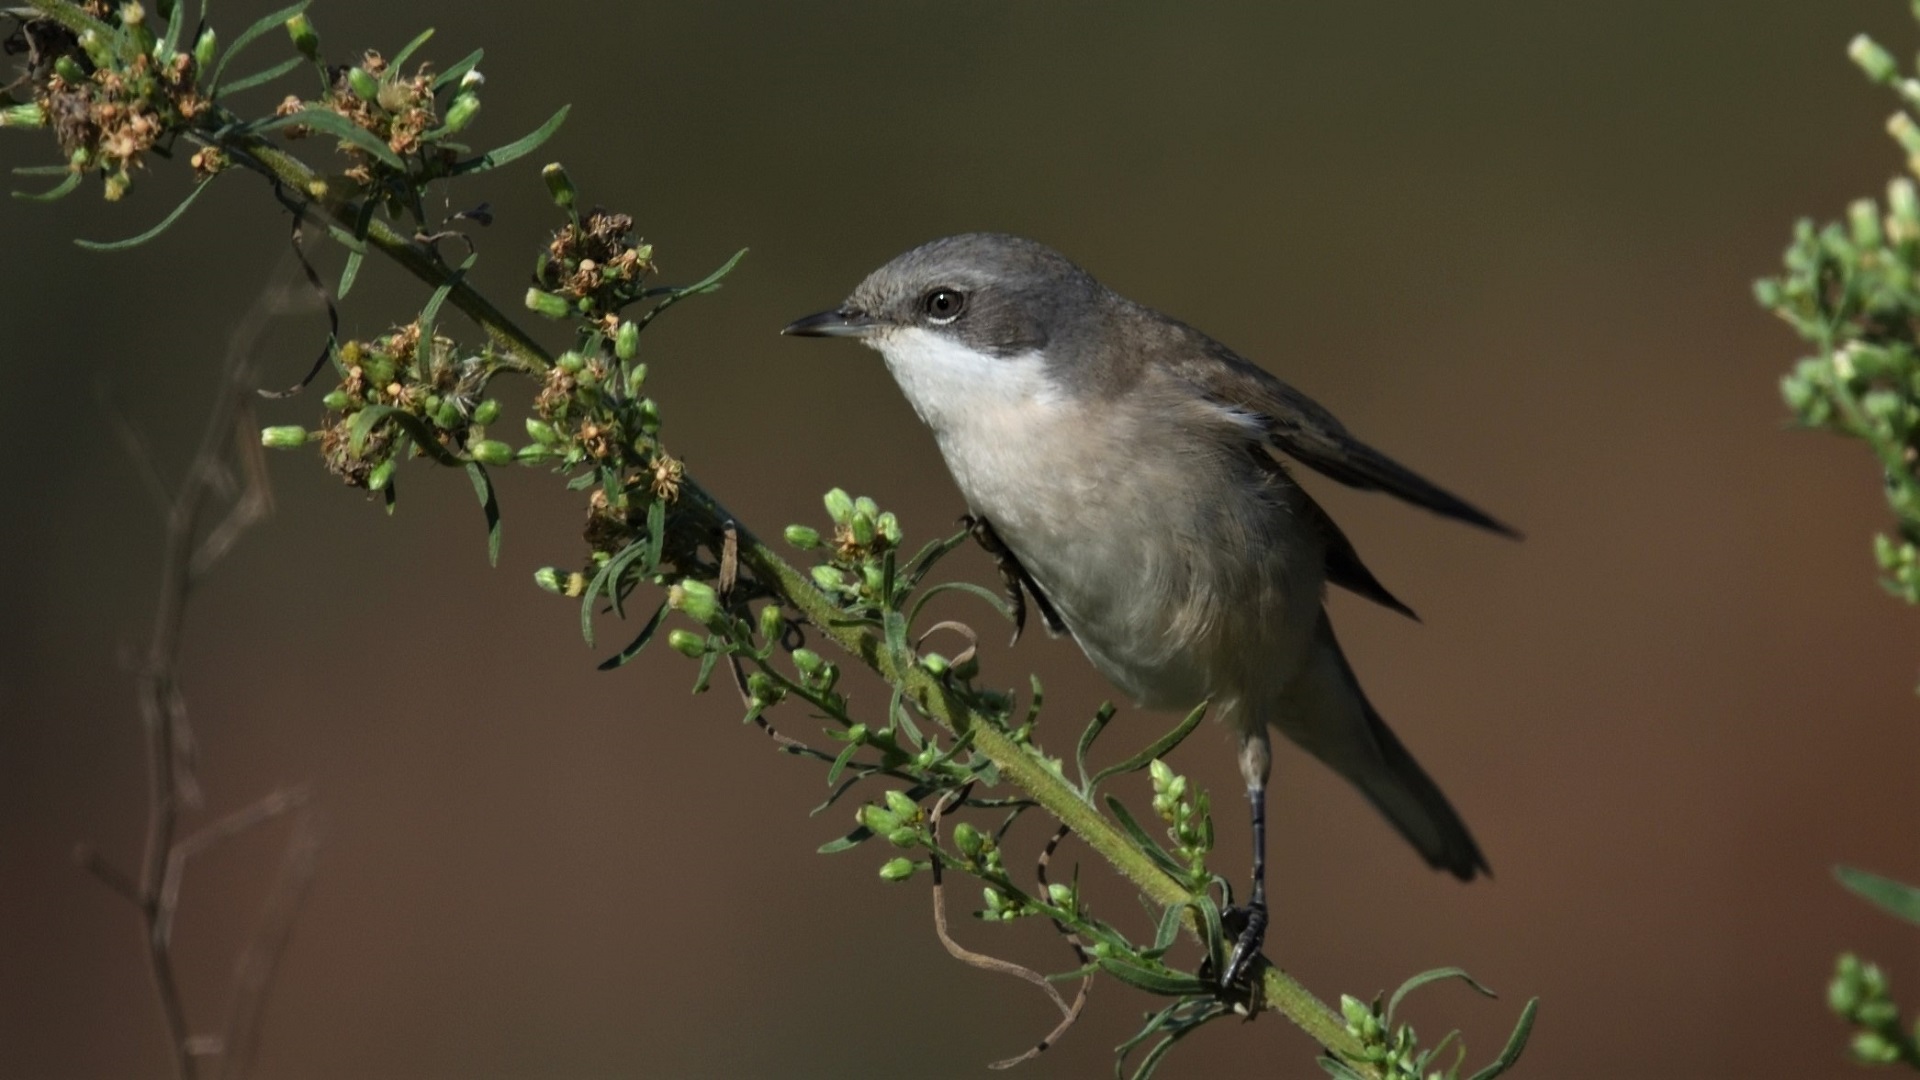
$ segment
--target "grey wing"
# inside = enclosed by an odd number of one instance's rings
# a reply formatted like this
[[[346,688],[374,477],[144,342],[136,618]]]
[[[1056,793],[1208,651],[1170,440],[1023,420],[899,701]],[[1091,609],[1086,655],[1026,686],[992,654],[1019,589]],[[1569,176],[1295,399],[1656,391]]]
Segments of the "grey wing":
[[[1179,375],[1221,405],[1259,417],[1274,448],[1334,480],[1359,489],[1383,491],[1427,510],[1514,538],[1520,533],[1429,481],[1354,437],[1332,414],[1305,395],[1195,330],[1207,347],[1199,357],[1175,364]]]

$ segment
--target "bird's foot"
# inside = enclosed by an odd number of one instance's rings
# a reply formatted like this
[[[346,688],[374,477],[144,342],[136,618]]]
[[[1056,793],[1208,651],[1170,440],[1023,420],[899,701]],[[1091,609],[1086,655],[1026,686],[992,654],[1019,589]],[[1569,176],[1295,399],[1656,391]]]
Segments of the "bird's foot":
[[[1245,908],[1234,908],[1224,913],[1222,919],[1223,927],[1230,933],[1237,933],[1233,949],[1219,976],[1218,985],[1223,992],[1234,993],[1246,992],[1249,988],[1245,984],[1261,959],[1260,955],[1269,921],[1267,907],[1263,900],[1254,899]]]

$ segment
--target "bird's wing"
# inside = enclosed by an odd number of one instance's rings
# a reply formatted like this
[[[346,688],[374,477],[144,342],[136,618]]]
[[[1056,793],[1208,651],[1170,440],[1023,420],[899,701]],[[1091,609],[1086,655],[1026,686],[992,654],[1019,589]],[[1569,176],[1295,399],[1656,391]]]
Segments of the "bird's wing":
[[[1515,530],[1422,477],[1354,437],[1331,413],[1297,390],[1194,330],[1207,347],[1203,350],[1181,350],[1184,358],[1170,363],[1171,372],[1223,407],[1258,417],[1273,448],[1339,482],[1363,490],[1380,490],[1442,515],[1512,537],[1520,536]]]

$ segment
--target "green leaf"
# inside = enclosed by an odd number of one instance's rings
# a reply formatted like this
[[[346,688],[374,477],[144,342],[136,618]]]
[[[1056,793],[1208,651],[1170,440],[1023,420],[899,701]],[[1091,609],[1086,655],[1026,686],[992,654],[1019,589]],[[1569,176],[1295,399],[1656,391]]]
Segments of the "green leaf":
[[[1464,970],[1458,967],[1443,967],[1422,972],[1406,980],[1390,997],[1384,1016],[1387,1026],[1391,1027],[1396,1009],[1404,998],[1415,990],[1438,981],[1457,979],[1465,982],[1476,991],[1489,998],[1498,998],[1495,993],[1475,980]]]
[[[1328,1056],[1322,1056],[1316,1060],[1326,1073],[1335,1080],[1369,1080],[1355,1071],[1349,1066],[1335,1058]]]
[[[951,581],[930,586],[917,595],[908,615],[908,622],[916,622],[925,604],[935,596],[945,592],[959,591],[982,599],[1004,618],[1012,620],[1012,610],[1002,597],[975,583],[962,581]]]
[[[883,627],[885,642],[896,672],[904,674],[912,664],[912,653],[907,641],[906,617],[896,611],[886,611],[883,616]]]
[[[849,743],[835,759],[830,767],[826,782],[829,787],[835,786],[842,772],[851,761],[862,745],[861,743]]]
[[[179,51],[179,44],[184,27],[186,12],[186,0],[175,0],[165,31],[155,51],[156,57],[170,58]]]
[[[485,467],[478,462],[471,461],[466,463],[466,468],[483,509],[488,528],[488,553],[490,565],[497,566],[501,539],[501,516],[495,492]]]
[[[1093,776],[1089,787],[1111,776],[1132,772],[1146,767],[1153,761],[1163,757],[1181,743],[1202,721],[1210,706],[1210,702],[1204,702],[1189,713],[1180,724],[1134,756],[1100,771]]]
[[[1117,797],[1109,795],[1105,800],[1109,808],[1124,829],[1143,852],[1164,870],[1177,879],[1183,880],[1188,871],[1157,843],[1140,825]]]
[[[66,174],[72,171],[68,165],[43,165],[41,166],[18,166],[11,169],[12,175],[31,176],[50,176]]]
[[[963,530],[954,535],[928,542],[908,563],[901,580],[903,589],[913,589],[939,560],[963,544],[971,535],[970,530]]]
[[[1836,877],[1845,888],[1897,918],[1920,925],[1920,889],[1852,867],[1838,866],[1834,871]]]
[[[431,89],[436,94],[446,87],[455,83],[476,67],[483,57],[484,50],[477,49],[435,78],[431,85]]]
[[[477,262],[477,252],[469,254],[463,262],[437,287],[420,313],[419,319],[421,344],[416,351],[416,363],[422,377],[426,374],[426,358],[430,352],[435,320],[442,306],[453,289],[464,280],[466,272]]]
[[[874,835],[866,826],[861,826],[840,838],[822,845],[816,849],[819,854],[832,854],[848,850],[862,843]]]
[[[112,251],[123,250],[138,246],[156,238],[182,216],[187,209],[213,182],[210,178],[196,184],[193,190],[160,222],[142,234],[119,241],[101,242],[79,239],[73,241],[80,247],[95,251]]]
[[[650,574],[657,571],[662,557],[666,535],[666,510],[664,501],[657,498],[649,505],[647,519],[646,572]]]
[[[221,94],[235,94],[274,81],[295,70],[305,62],[305,58],[297,55],[263,71],[238,79],[220,88]]]
[[[436,33],[433,28],[428,28],[419,34],[388,61],[388,68],[397,75],[403,64]]]
[[[321,108],[306,108],[290,115],[269,120],[254,130],[259,134],[296,125],[334,136],[361,149],[396,171],[405,171],[405,163],[383,140],[338,113]]]
[[[1528,1041],[1539,1001],[1537,997],[1528,1001],[1504,1050],[1496,1061],[1473,1075],[1469,1080],[1493,1080],[1517,1063]]]
[[[82,173],[61,167],[58,171],[66,173],[66,178],[52,188],[44,192],[36,193],[17,191],[11,192],[14,198],[30,201],[49,202],[62,198],[69,194],[78,186],[82,179]]]
[[[1182,913],[1187,909],[1185,904],[1173,904],[1165,908],[1157,925],[1154,943],[1146,955],[1156,959],[1172,947],[1183,924]]]
[[[1099,736],[1115,714],[1115,707],[1109,702],[1105,702],[1096,712],[1095,716],[1083,732],[1076,749],[1076,762],[1081,780],[1082,795],[1091,796],[1092,786],[1089,780],[1085,758]]]
[[[534,151],[556,133],[570,111],[570,106],[564,106],[539,128],[526,136],[488,152],[480,157],[461,162],[451,170],[454,175],[487,171],[507,164]]]
[[[1151,993],[1166,996],[1186,996],[1210,993],[1214,988],[1196,977],[1162,967],[1147,967],[1123,957],[1105,956],[1096,959],[1102,970],[1128,984]]]
[[[303,13],[309,5],[310,0],[299,0],[299,2],[260,18],[243,31],[224,52],[215,67],[211,78],[207,79],[205,85],[210,86],[209,96],[217,97],[220,90],[220,78],[226,67],[243,49],[261,36],[283,25],[295,15]]]
[[[638,636],[617,654],[598,665],[598,670],[607,671],[623,666],[634,658],[649,643],[662,623],[667,609],[663,602],[640,632]]]
[[[668,308],[684,298],[709,292],[719,287],[721,281],[741,260],[749,249],[743,248],[738,251],[719,268],[694,285],[672,288],[663,300],[658,303],[635,323],[638,328],[643,329],[656,317]]]
[[[413,414],[390,405],[367,405],[355,414],[349,429],[349,448],[357,455],[363,452],[368,436],[378,424],[390,420],[410,435],[425,455],[439,464],[450,466],[461,466],[467,463],[441,445],[435,432],[422,420]],[[397,459],[403,457],[403,448],[396,444],[393,454]]]

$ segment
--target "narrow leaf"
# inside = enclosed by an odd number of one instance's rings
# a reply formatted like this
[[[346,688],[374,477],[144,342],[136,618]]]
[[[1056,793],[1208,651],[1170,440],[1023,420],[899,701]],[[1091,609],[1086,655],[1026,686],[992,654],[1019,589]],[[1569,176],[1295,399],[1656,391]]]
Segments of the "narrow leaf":
[[[1115,714],[1115,707],[1109,702],[1103,704],[1082,734],[1076,749],[1076,762],[1081,780],[1082,793],[1091,796],[1092,786],[1089,780],[1086,763],[1086,756],[1099,736]]]
[[[950,581],[930,586],[917,595],[908,615],[909,622],[916,622],[925,604],[935,596],[945,592],[959,591],[981,598],[1005,619],[1012,621],[1012,610],[1002,597],[975,583],[962,581]]]
[[[430,352],[435,320],[440,310],[452,290],[465,279],[465,274],[477,260],[477,252],[469,254],[466,258],[433,293],[421,312],[419,318],[421,347],[415,351],[424,375],[424,357]]]
[[[206,85],[214,89],[209,92],[212,97],[219,94],[220,78],[226,67],[243,49],[261,36],[283,25],[294,16],[305,11],[311,0],[299,0],[299,2],[260,18],[239,35],[222,55]]]
[[[931,541],[922,548],[908,563],[902,579],[903,586],[908,589],[914,588],[941,558],[955,550],[971,537],[971,532],[964,529],[952,536]]]
[[[1539,1002],[1537,997],[1527,1003],[1517,1024],[1504,1050],[1496,1061],[1473,1075],[1469,1080],[1493,1080],[1517,1063],[1528,1041]]]
[[[734,254],[728,261],[702,281],[690,286],[673,288],[666,297],[635,322],[642,330],[656,317],[677,302],[687,297],[709,292],[719,287],[721,279],[737,265],[749,249],[743,248]]]
[[[466,469],[482,506],[488,528],[488,553],[490,566],[497,566],[501,539],[501,516],[495,492],[485,467],[476,461],[466,462]]]
[[[637,637],[616,655],[598,665],[598,670],[606,671],[622,667],[640,653],[653,637],[663,621],[667,608],[664,602],[645,625]]]
[[[1392,1023],[1397,1007],[1406,996],[1415,990],[1435,982],[1451,979],[1461,980],[1486,997],[1497,998],[1495,993],[1475,980],[1463,969],[1456,967],[1443,967],[1422,972],[1408,979],[1391,995],[1384,1016],[1389,1028]]]
[[[1838,866],[1834,872],[1840,883],[1850,891],[1892,915],[1909,922],[1920,924],[1920,889],[1854,867]]]
[[[434,28],[428,28],[419,34],[388,61],[389,69],[397,74],[402,65],[423,45],[435,34]]]
[[[482,58],[484,50],[477,49],[435,78],[431,85],[432,91],[436,93],[448,86],[455,83],[476,67]]]
[[[564,106],[539,128],[526,136],[455,166],[452,171],[455,175],[486,171],[497,168],[532,152],[542,145],[556,133],[570,111],[570,106]]]
[[[81,182],[82,176],[81,172],[68,170],[63,167],[59,171],[67,173],[66,178],[54,187],[44,192],[34,193],[19,191],[12,191],[13,197],[27,201],[50,202],[64,197],[72,192]]]
[[[1185,996],[1212,992],[1213,987],[1197,978],[1164,968],[1149,968],[1117,956],[1098,957],[1098,963],[1103,970],[1124,982],[1148,992],[1165,996]]]
[[[75,243],[82,248],[97,251],[112,251],[123,250],[138,246],[156,238],[182,216],[186,210],[212,183],[211,179],[198,183],[174,210],[149,230],[134,237],[112,242],[99,242],[76,238]]]
[[[666,532],[664,500],[656,498],[650,505],[648,510],[645,572],[650,575],[658,571],[663,552]]]
[[[170,58],[177,52],[185,22],[187,5],[186,0],[175,0],[164,34],[155,51],[156,57]]]
[[[1117,797],[1110,795],[1104,800],[1123,828],[1145,854],[1164,870],[1176,878],[1183,878],[1187,871],[1146,832]]]
[[[856,742],[848,744],[835,759],[830,767],[826,782],[829,787],[834,786],[838,781],[841,774],[846,767],[850,763],[862,744]]]
[[[248,89],[271,82],[284,76],[305,63],[305,58],[297,55],[263,71],[236,80],[219,89],[222,94],[235,94]]]
[[[1189,713],[1180,724],[1134,756],[1100,771],[1093,776],[1091,783],[1097,785],[1100,781],[1112,776],[1132,772],[1146,767],[1153,761],[1163,757],[1181,743],[1199,724],[1204,718],[1210,703],[1204,702]]]
[[[405,171],[404,162],[383,140],[338,113],[318,108],[306,108],[292,114],[267,121],[254,130],[263,133],[296,125],[303,126],[328,134],[353,145],[370,154],[387,166],[398,171]]]
[[[18,166],[11,169],[12,175],[31,176],[49,176],[66,174],[72,170],[68,165],[43,165],[41,166]]]
[[[832,854],[851,849],[875,835],[866,826],[859,826],[851,832],[840,838],[822,845],[817,849],[817,853],[824,854]]]

